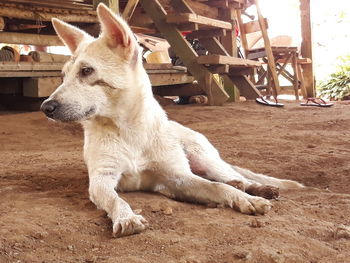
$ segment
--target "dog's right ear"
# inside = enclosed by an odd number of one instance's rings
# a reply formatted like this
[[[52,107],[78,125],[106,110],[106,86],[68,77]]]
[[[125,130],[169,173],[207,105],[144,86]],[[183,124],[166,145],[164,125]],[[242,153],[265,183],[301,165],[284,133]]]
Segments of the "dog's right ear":
[[[100,3],[97,8],[97,15],[100,21],[101,25],[101,37],[107,40],[107,43],[110,48],[115,48],[119,46],[128,49],[132,49],[133,45],[136,41],[130,28],[126,22],[118,15],[114,15],[108,7],[102,3]]]
[[[53,26],[57,34],[62,41],[70,50],[72,54],[74,53],[82,40],[86,37],[91,37],[86,33],[78,28],[73,26],[58,19],[54,18],[53,17],[52,22]]]

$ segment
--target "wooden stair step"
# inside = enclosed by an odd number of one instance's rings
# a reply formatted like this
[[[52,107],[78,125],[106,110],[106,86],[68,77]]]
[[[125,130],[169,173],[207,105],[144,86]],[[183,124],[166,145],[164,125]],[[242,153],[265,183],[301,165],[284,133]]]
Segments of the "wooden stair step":
[[[205,56],[199,56],[197,59],[198,64],[220,65],[229,65],[230,67],[245,68],[257,67],[261,66],[261,63],[257,61],[239,58],[235,57],[219,55],[207,55]]]
[[[232,30],[232,24],[228,22],[223,21],[210,18],[198,15],[191,13],[182,13],[178,14],[168,14],[166,18],[167,23],[178,24],[187,24],[192,23],[204,26],[202,28],[202,29],[206,27],[212,27],[225,29],[230,30]]]

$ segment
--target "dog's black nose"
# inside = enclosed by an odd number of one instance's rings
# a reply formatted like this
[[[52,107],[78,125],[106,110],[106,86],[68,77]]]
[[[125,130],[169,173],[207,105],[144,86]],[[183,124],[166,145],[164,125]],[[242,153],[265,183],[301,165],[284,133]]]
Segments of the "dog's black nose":
[[[44,102],[41,106],[41,111],[43,111],[47,116],[51,116],[57,108],[58,108],[59,104],[56,100],[51,100]]]

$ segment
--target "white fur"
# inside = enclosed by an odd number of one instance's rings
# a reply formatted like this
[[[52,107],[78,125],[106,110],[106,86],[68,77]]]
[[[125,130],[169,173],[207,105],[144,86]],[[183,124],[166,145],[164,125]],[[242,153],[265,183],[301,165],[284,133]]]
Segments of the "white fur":
[[[91,108],[95,109],[94,114],[79,118],[83,126],[85,135],[84,156],[88,169],[90,181],[89,192],[91,201],[107,212],[113,223],[113,232],[115,236],[122,236],[140,232],[147,227],[147,221],[140,215],[135,214],[127,203],[119,197],[115,189],[126,191],[157,191],[174,198],[207,204],[214,203],[231,207],[245,214],[264,214],[272,208],[269,201],[260,197],[252,196],[225,183],[232,180],[239,180],[246,186],[253,184],[270,184],[282,187],[302,187],[298,183],[255,174],[247,170],[229,165],[221,159],[217,151],[204,136],[173,121],[169,121],[164,111],[153,97],[150,81],[142,65],[141,52],[138,52],[137,63],[132,63],[132,55],[139,47],[126,23],[119,16],[115,16],[101,3],[98,7],[98,15],[104,32],[97,39],[84,35],[74,50],[74,45],[70,47],[73,53],[73,59],[69,61],[63,70],[65,74],[64,82],[50,97],[45,103],[54,99],[63,105],[76,105],[65,113],[79,116]],[[67,43],[73,43],[63,38],[76,33],[74,27],[65,27],[63,22],[55,20],[57,34]],[[78,78],[81,66],[87,64],[95,69],[94,73],[86,78]],[[107,87],[101,84],[91,85],[97,79],[102,79],[111,86]],[[193,174],[192,169],[204,170],[203,177]]]

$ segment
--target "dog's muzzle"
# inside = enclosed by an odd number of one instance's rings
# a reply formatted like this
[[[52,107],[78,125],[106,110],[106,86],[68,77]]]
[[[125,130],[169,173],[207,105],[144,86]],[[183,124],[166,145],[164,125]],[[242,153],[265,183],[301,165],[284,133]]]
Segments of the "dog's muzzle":
[[[55,112],[59,107],[59,103],[55,100],[47,100],[49,101],[44,101],[41,106],[40,109],[45,113],[47,117],[52,118],[53,118]]]

